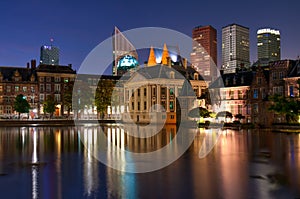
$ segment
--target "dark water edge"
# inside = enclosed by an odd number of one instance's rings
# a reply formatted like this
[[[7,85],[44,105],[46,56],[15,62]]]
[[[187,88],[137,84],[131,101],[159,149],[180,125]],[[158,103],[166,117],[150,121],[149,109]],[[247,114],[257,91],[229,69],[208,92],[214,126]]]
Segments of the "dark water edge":
[[[243,130],[239,131],[225,130],[221,132],[218,142],[209,154],[204,158],[199,158],[199,151],[202,147],[203,141],[213,131],[209,130],[202,130],[198,132],[193,143],[186,152],[179,159],[168,166],[156,171],[139,174],[121,172],[106,166],[89,154],[86,148],[82,143],[76,128],[72,126],[58,127],[24,127],[20,128],[12,127],[0,128],[0,193],[2,198],[300,198],[300,136],[296,134],[286,134],[274,133],[264,130]],[[142,150],[140,143],[132,142],[136,150]],[[162,134],[162,138],[169,137],[168,130]],[[97,127],[88,127],[91,129],[97,131]],[[33,139],[37,139],[34,145]]]

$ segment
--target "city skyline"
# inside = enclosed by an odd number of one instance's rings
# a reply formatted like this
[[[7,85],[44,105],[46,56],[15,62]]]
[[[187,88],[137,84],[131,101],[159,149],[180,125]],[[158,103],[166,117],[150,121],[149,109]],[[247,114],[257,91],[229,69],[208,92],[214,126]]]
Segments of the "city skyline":
[[[177,5],[169,1],[164,2],[152,1],[153,6],[148,5],[146,10],[152,10],[156,13],[161,13],[161,16],[146,11],[139,1],[123,2],[108,2],[102,3],[94,1],[84,4],[74,1],[70,7],[67,2],[53,1],[51,3],[31,1],[31,4],[27,2],[20,2],[16,4],[11,2],[1,2],[0,5],[3,9],[0,20],[4,31],[0,40],[1,47],[0,52],[0,65],[13,66],[25,66],[28,61],[32,59],[39,60],[39,49],[41,45],[50,45],[50,38],[54,38],[53,45],[58,46],[60,50],[60,63],[64,65],[73,64],[74,68],[78,69],[81,63],[92,49],[107,38],[111,36],[114,26],[119,27],[121,31],[142,27],[160,27],[169,28],[183,33],[192,37],[192,28],[202,25],[210,25],[217,29],[218,53],[218,65],[220,68],[221,58],[221,28],[233,22],[250,28],[250,62],[252,63],[257,60],[256,33],[258,29],[268,27],[280,30],[282,39],[281,42],[282,59],[296,59],[300,52],[300,47],[296,44],[300,43],[300,38],[297,34],[299,27],[295,26],[299,17],[296,9],[298,2],[294,3],[291,1],[285,4],[262,2],[258,4],[254,2],[242,2],[232,0],[226,4],[221,2],[213,3],[207,2],[200,6],[207,8],[197,12],[201,2],[194,2],[192,7],[189,3]],[[180,16],[175,13],[183,10],[185,14]],[[126,17],[123,13],[122,10],[126,10]],[[259,13],[256,11],[260,5]],[[139,60],[142,63],[147,60]],[[169,14],[166,10],[171,10]],[[55,11],[55,15],[50,13]],[[273,12],[267,12],[268,9]],[[265,10],[262,8],[269,8]]]

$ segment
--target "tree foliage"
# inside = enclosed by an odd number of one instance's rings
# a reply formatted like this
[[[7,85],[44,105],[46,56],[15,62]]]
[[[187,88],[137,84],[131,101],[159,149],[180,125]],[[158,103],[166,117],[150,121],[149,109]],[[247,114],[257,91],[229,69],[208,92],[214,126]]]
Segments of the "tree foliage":
[[[275,96],[271,96],[270,99],[273,103],[270,105],[269,110],[272,110],[280,115],[285,117],[286,121],[286,122],[290,123],[291,122],[296,122],[298,119],[300,106],[300,102],[295,98],[287,98],[283,96],[279,95],[273,95]]]
[[[74,82],[69,82],[64,85],[64,92],[62,102],[63,100],[63,105],[67,108],[68,114],[69,117],[70,113],[71,109],[72,111],[72,97]]]
[[[97,108],[98,114],[99,112],[102,116],[100,117],[103,117],[103,115],[106,111],[108,107],[112,105],[112,96],[114,89],[115,84],[110,80],[105,80],[101,79],[98,83],[95,96],[95,104]]]
[[[57,103],[54,99],[53,96],[49,95],[45,101],[43,103],[43,108],[45,113],[49,113],[50,114],[50,118],[52,118],[53,114],[55,111],[55,110]]]
[[[77,114],[78,116],[78,112],[80,112],[86,108],[94,106],[92,103],[92,100],[93,94],[91,89],[87,83],[83,81],[79,80],[78,79],[76,83],[74,83],[72,94],[72,108]]]
[[[14,103],[14,108],[19,114],[19,119],[20,117],[20,113],[28,113],[30,108],[30,106],[24,95],[20,94],[17,96],[16,97]]]

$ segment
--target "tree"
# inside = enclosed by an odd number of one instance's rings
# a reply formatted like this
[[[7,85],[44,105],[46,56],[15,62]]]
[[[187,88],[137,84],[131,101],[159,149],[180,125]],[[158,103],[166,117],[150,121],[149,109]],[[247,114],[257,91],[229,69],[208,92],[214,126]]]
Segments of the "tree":
[[[63,96],[62,102],[63,100],[63,107],[64,105],[67,109],[68,115],[69,118],[70,114],[70,113],[72,109],[72,97],[74,82],[69,82],[65,84]]]
[[[20,94],[15,98],[14,105],[14,109],[18,112],[18,116],[20,120],[20,114],[23,113],[29,113],[30,106],[24,95]]]
[[[206,118],[211,117],[211,112],[209,111],[205,108],[201,107],[196,107],[198,108],[195,108],[189,111],[188,116],[194,118],[201,117]]]
[[[102,119],[106,111],[108,107],[112,105],[112,96],[115,84],[110,80],[105,80],[101,79],[98,84],[96,91],[95,100],[95,104],[97,108],[98,113],[100,113],[101,117]]]
[[[285,98],[284,96],[278,95],[273,95],[275,96],[271,96],[270,99],[273,103],[270,105],[269,110],[272,110],[285,118],[288,123],[297,121],[299,115],[300,103],[297,99],[293,98]]]
[[[54,117],[53,116],[54,111],[55,113],[55,109],[57,104],[54,99],[53,96],[49,95],[45,101],[43,103],[44,112],[47,113],[51,114],[50,115],[50,118]]]
[[[234,117],[238,119],[240,122],[241,119],[245,119],[245,115],[244,117],[243,115],[239,113],[240,114],[236,114]]]

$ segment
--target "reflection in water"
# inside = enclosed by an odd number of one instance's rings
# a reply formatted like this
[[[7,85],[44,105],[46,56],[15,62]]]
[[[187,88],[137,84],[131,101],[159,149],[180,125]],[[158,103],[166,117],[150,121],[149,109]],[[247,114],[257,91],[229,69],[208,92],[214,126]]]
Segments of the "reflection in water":
[[[158,171],[140,174],[125,173],[109,168],[97,161],[89,151],[96,151],[96,154],[105,156],[107,161],[122,160],[123,164],[119,164],[120,168],[130,167],[134,169],[136,165],[131,162],[131,157],[125,154],[126,150],[136,153],[148,153],[169,145],[175,150],[181,145],[173,139],[176,135],[176,127],[171,125],[164,128],[154,136],[140,139],[129,135],[122,125],[108,125],[96,126],[66,127],[34,127],[12,128],[0,128],[0,190],[2,198],[295,198],[300,197],[300,134],[279,134],[266,131],[233,131],[229,130],[221,131],[199,129],[193,143],[186,153],[174,163]],[[104,141],[107,145],[107,151],[98,150],[98,143]],[[206,142],[214,142],[219,139],[214,148],[207,148]],[[201,150],[210,151],[207,156],[200,158]],[[101,140],[100,129],[105,131],[105,140]],[[116,148],[120,149],[116,155],[111,156]],[[137,133],[148,133],[143,130]],[[85,143],[83,148],[80,139]],[[153,131],[149,127],[148,131]]]

